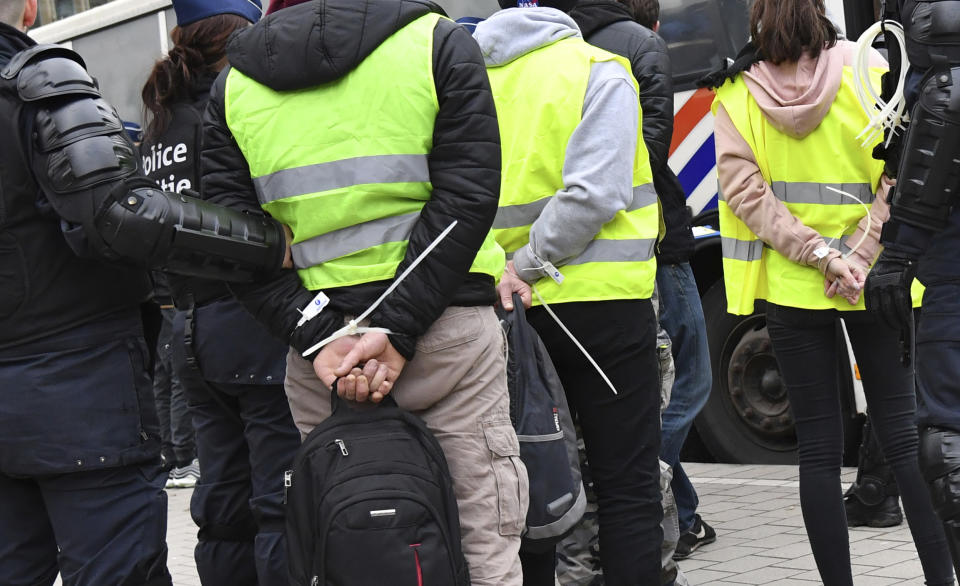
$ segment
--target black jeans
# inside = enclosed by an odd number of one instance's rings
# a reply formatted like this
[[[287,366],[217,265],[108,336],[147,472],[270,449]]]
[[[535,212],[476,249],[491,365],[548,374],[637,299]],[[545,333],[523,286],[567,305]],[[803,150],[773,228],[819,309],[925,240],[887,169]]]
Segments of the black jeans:
[[[894,472],[915,543],[928,585],[953,584],[951,560],[942,528],[933,510],[917,461],[918,434],[915,421],[916,401],[913,368],[902,366],[899,360],[898,333],[877,321],[865,311],[843,312],[832,310],[808,310],[767,304],[767,325],[795,417],[799,444],[800,494],[802,512],[811,546],[822,580],[826,586],[852,585],[848,538],[840,479],[842,452],[842,418],[838,385],[838,357],[844,352],[836,336],[836,320],[843,316],[863,381],[871,418],[883,451]]]
[[[535,307],[527,313],[528,319],[541,337],[555,365],[572,409],[578,415],[598,501],[600,559],[606,585],[611,586],[632,586],[660,583],[660,557],[662,508],[659,481],[660,414],[659,409],[659,366],[656,349],[656,319],[649,299],[613,301],[565,303],[550,307],[598,363],[619,393],[615,395],[580,351],[543,308]],[[552,563],[553,556],[540,556],[544,563]],[[551,578],[544,586],[554,586]]]

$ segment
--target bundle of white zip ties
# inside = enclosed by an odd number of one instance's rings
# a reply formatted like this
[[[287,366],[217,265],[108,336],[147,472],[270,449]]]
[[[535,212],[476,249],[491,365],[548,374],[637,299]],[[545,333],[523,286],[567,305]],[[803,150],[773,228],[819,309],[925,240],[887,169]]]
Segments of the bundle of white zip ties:
[[[869,125],[857,136],[858,139],[866,135],[861,146],[865,147],[872,143],[878,134],[889,128],[885,146],[889,146],[890,141],[895,134],[905,129],[902,123],[906,119],[904,93],[905,80],[909,61],[906,53],[904,29],[899,23],[892,20],[876,22],[860,36],[856,44],[855,60],[853,70],[855,91],[862,108],[870,119]],[[898,42],[902,65],[900,69],[897,87],[889,103],[882,99],[878,89],[874,87],[870,79],[870,64],[873,40],[885,30],[889,30]],[[887,47],[888,51],[892,51],[893,47]]]

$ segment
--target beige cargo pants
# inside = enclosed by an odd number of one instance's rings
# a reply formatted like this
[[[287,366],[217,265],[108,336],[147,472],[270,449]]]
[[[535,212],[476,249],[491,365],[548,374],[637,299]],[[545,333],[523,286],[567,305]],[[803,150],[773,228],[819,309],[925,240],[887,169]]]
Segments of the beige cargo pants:
[[[418,341],[415,358],[406,365],[391,392],[399,406],[421,417],[441,445],[448,463],[459,508],[462,542],[473,586],[522,586],[522,573],[518,555],[521,532],[525,525],[529,491],[527,475],[519,456],[519,444],[510,420],[502,331],[492,307],[449,307]],[[295,423],[304,437],[318,424],[330,415],[330,392],[315,375],[311,363],[292,350],[288,355],[285,388]]]

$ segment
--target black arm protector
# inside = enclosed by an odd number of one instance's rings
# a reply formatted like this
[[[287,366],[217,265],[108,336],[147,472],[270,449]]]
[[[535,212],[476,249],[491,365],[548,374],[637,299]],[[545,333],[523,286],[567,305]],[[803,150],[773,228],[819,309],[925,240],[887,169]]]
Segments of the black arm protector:
[[[174,273],[238,282],[248,281],[268,276],[279,270],[284,256],[286,243],[284,233],[279,223],[268,217],[254,215],[216,205],[196,198],[160,191],[150,180],[135,178],[118,184],[95,220],[98,233],[108,248],[124,258],[151,267],[160,267]]]
[[[25,122],[31,142],[29,154],[34,173],[46,199],[62,219],[66,240],[78,254],[89,254],[190,275],[233,281],[244,281],[279,270],[287,244],[280,224],[268,218],[227,209],[193,198],[164,193],[151,182],[137,175],[136,153],[126,137],[116,111],[102,98],[93,79],[88,75],[79,57],[63,48],[38,46],[19,54],[1,74],[10,79],[16,76],[19,96],[34,115]]]
[[[914,107],[906,137],[896,185],[891,200],[891,219],[926,231],[937,232],[945,227],[960,186],[960,68],[939,67],[932,71],[923,82],[917,103]]]

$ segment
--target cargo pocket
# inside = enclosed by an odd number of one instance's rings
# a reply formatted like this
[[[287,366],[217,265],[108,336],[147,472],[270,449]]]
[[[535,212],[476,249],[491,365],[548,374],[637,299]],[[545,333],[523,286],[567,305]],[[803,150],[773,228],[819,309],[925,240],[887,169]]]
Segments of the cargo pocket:
[[[417,353],[431,353],[438,352],[459,346],[478,339],[482,332],[484,326],[478,307],[449,307],[417,341]]]
[[[529,484],[526,470],[520,458],[519,444],[509,419],[482,423],[486,443],[491,453],[493,470],[496,478],[499,519],[499,533],[504,536],[521,535],[526,524],[526,516],[529,500]]]

